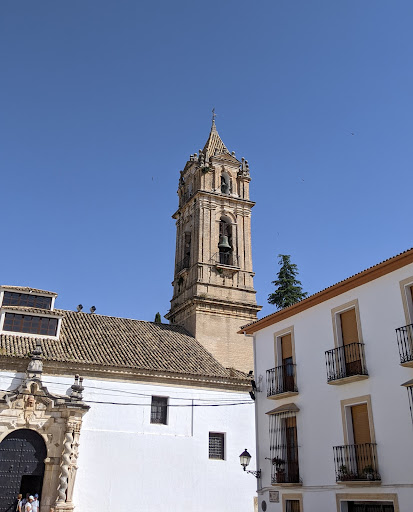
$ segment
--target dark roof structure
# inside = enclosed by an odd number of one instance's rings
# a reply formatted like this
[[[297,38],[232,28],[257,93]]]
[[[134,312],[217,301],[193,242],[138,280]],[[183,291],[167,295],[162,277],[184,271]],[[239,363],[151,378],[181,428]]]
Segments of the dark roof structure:
[[[36,345],[36,341],[41,339],[44,365],[56,363],[61,368],[79,369],[86,368],[90,371],[99,372],[117,371],[123,373],[172,376],[190,379],[208,378],[222,382],[229,381],[245,386],[249,382],[246,375],[234,369],[226,369],[191,335],[182,326],[163,324],[109,316],[55,309],[53,313],[63,315],[59,338],[28,336],[24,334],[1,334],[0,339],[0,360],[26,360]]]

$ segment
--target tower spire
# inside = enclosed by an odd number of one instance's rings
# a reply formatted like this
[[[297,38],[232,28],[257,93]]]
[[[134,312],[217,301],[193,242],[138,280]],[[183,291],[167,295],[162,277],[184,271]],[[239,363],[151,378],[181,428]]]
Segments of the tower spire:
[[[212,123],[210,133],[207,141],[202,151],[205,157],[205,161],[209,160],[211,156],[216,156],[220,154],[226,153],[228,154],[229,152],[218,133],[215,122],[216,115],[214,107],[212,110]]]
[[[211,132],[214,131],[216,131],[216,127],[215,120],[216,116],[215,109],[214,107],[212,110],[212,121]]]

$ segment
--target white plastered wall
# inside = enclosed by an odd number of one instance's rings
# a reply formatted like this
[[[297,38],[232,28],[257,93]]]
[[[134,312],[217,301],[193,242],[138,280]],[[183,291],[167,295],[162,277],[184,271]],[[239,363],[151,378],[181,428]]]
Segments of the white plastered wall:
[[[259,501],[265,500],[269,511],[278,512],[282,510],[282,496],[292,492],[303,494],[303,512],[332,512],[336,510],[336,493],[397,493],[401,512],[411,512],[413,500],[413,431],[406,389],[400,385],[413,377],[413,368],[401,368],[395,330],[406,324],[399,282],[413,275],[413,265],[409,265],[354,289],[268,327],[255,334],[255,377],[263,376],[263,391],[257,394],[258,463],[263,471],[262,488],[259,494]],[[345,444],[340,401],[370,394],[380,474],[382,479],[381,485],[376,487],[360,486],[351,488],[335,482],[333,447]],[[331,309],[358,299],[362,333],[369,376],[366,380],[339,385],[327,385],[325,352],[334,348],[333,326]],[[265,412],[291,401],[300,408],[297,418],[300,472],[303,482],[302,487],[292,488],[270,486],[270,461],[264,459],[269,456],[269,421]],[[276,400],[267,399],[265,385],[266,370],[275,367],[274,342],[274,333],[293,325],[294,331],[298,396]],[[269,489],[280,490],[280,503],[269,503]]]
[[[253,404],[247,393],[216,391],[212,390],[108,380],[84,379],[84,395],[91,408],[84,416],[81,432],[77,475],[74,494],[74,503],[78,512],[111,512],[136,508],[141,511],[164,510],[171,512],[215,512],[233,510],[241,512],[254,512],[253,500],[256,495],[256,479],[242,471],[238,455],[247,447],[253,457],[251,467],[256,462]],[[152,395],[169,397],[168,425],[150,424],[150,404]],[[225,460],[210,460],[208,456],[209,432],[225,432]],[[66,394],[73,383],[72,378],[43,375],[43,381],[51,392]],[[1,372],[0,377],[0,389],[12,389],[20,383],[13,373]],[[241,400],[249,403],[243,405],[212,407],[201,407],[195,404],[237,403]],[[140,405],[117,405],[99,404],[94,402],[113,402],[132,403]]]

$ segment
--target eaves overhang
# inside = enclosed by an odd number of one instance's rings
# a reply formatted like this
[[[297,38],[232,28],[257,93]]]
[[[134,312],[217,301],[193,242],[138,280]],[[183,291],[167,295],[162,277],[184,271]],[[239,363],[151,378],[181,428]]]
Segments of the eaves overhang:
[[[365,270],[312,295],[293,305],[271,314],[250,324],[244,326],[237,332],[240,334],[254,334],[262,329],[277,323],[328,300],[355,288],[386,275],[407,265],[413,263],[413,247],[395,256],[373,266]]]

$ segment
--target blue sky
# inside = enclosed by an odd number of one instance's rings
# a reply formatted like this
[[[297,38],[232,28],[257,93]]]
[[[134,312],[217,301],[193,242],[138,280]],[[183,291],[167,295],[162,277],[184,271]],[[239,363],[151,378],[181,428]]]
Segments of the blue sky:
[[[411,203],[413,148],[412,1],[350,0],[339,2],[329,0],[195,1],[82,0],[42,2],[3,0],[0,5],[0,154],[3,218],[2,283],[35,286],[59,292],[57,307],[73,309],[81,302],[87,311],[94,304],[98,313],[152,320],[158,310],[165,315],[171,298],[175,247],[175,225],[170,215],[176,210],[179,173],[191,153],[203,147],[209,133],[212,107],[216,107],[218,130],[228,149],[249,160],[252,175],[251,196],[257,203],[253,211],[253,256],[258,303],[264,305],[262,316],[275,310],[265,302],[278,269],[277,254],[289,254],[298,266],[304,290],[313,293],[412,246]]]

